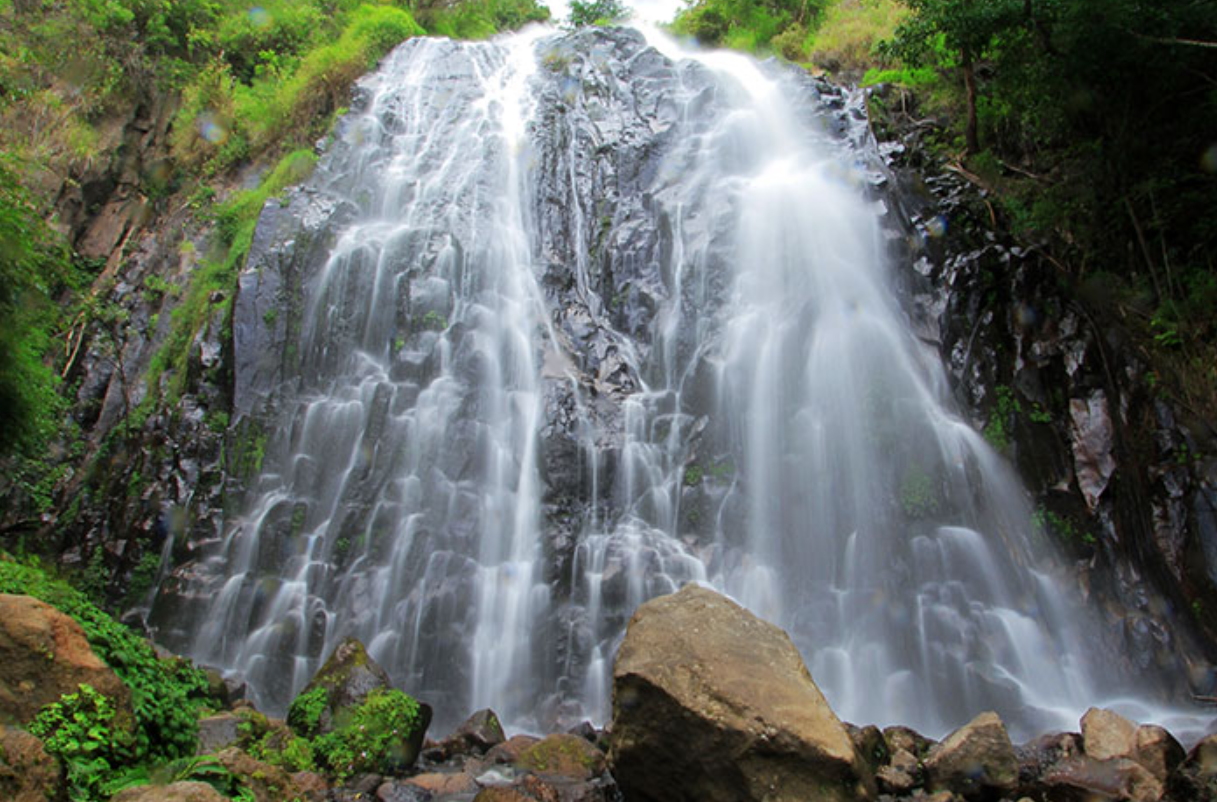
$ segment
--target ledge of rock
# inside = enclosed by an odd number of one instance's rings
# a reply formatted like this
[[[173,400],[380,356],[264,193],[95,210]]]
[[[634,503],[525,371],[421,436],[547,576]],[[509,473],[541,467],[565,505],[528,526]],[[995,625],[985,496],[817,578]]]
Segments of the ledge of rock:
[[[654,599],[641,606],[632,618],[614,667],[613,716],[609,760],[615,777],[627,799],[643,802],[694,800],[701,802],[793,802],[804,800],[867,800],[874,796],[874,782],[847,732],[815,685],[798,651],[784,632],[712,590],[691,585],[672,595]]]

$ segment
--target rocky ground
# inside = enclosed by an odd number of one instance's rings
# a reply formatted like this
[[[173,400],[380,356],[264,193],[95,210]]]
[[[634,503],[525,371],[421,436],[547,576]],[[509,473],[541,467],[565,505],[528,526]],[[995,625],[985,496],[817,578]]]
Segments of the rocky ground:
[[[418,726],[393,738],[389,749],[371,763],[354,754],[343,771],[298,770],[303,742],[311,735],[319,752],[325,732],[347,733],[350,712],[386,689],[387,677],[356,640],[342,644],[293,705],[286,721],[264,716],[245,700],[241,683],[212,676],[222,708],[199,720],[198,752],[205,765],[221,767],[255,802],[606,802],[874,800],[879,801],[1042,800],[1048,802],[1217,800],[1217,734],[1202,739],[1189,752],[1162,727],[1135,724],[1108,710],[1090,709],[1081,720],[1079,732],[1049,733],[1020,746],[1012,743],[999,716],[985,711],[938,743],[905,727],[854,726],[837,720],[786,634],[711,590],[688,585],[681,592],[643,604],[633,619],[614,666],[614,721],[603,731],[587,723],[569,732],[541,736],[505,733],[495,713],[483,709],[442,739],[423,739],[431,711],[423,704]],[[21,596],[0,596],[0,663],[9,668],[0,679],[0,714],[10,721],[28,719],[31,700],[71,691],[84,676],[113,694],[117,706],[127,703],[73,621],[46,604]],[[0,726],[0,795],[17,802],[64,799],[64,773],[37,738],[18,727]],[[195,779],[129,788],[112,797],[117,802],[212,802],[226,798],[210,784]],[[323,703],[310,706],[321,688]]]

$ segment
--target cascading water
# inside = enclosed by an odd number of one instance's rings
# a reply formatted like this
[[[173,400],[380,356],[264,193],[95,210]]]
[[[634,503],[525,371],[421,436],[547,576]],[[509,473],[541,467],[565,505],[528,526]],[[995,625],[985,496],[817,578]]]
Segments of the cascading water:
[[[282,709],[341,638],[357,635],[402,686],[436,706],[440,728],[485,705],[519,727],[546,727],[583,716],[606,720],[611,657],[637,604],[693,580],[714,585],[790,631],[833,706],[847,720],[909,724],[936,735],[983,709],[998,709],[1017,735],[1075,722],[1080,709],[1121,688],[1099,682],[1086,667],[1088,616],[1031,557],[1029,511],[1010,469],[952,412],[937,355],[913,338],[889,287],[886,207],[858,178],[878,168],[854,107],[804,76],[728,54],[687,54],[658,34],[589,30],[561,37],[535,31],[485,44],[412,39],[360,84],[360,98],[314,178],[285,210],[265,212],[236,309],[235,350],[253,378],[237,377],[237,409],[266,440],[257,475],[223,537],[190,573],[196,603],[192,655],[243,675],[268,709]],[[283,343],[273,356],[259,353],[275,331]]]

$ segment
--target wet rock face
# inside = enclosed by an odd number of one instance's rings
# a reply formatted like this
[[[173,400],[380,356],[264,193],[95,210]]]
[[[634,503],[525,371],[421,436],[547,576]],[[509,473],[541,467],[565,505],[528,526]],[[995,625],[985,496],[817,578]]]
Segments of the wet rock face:
[[[1172,692],[1211,694],[1217,679],[1209,665],[1215,640],[1211,616],[1195,615],[1217,602],[1217,527],[1212,512],[1216,498],[1212,427],[1170,403],[1129,338],[1116,312],[1036,248],[1015,243],[995,222],[993,203],[961,175],[938,166],[921,144],[919,129],[879,109],[872,122],[890,167],[906,181],[896,195],[910,222],[905,296],[912,321],[923,338],[939,346],[957,396],[978,430],[1013,461],[1034,496],[1041,533],[1078,561],[1078,587],[1111,611],[1112,634],[1104,650],[1112,664],[1128,675],[1168,666],[1163,675],[1184,686]],[[888,96],[886,107],[894,108],[898,99]]]

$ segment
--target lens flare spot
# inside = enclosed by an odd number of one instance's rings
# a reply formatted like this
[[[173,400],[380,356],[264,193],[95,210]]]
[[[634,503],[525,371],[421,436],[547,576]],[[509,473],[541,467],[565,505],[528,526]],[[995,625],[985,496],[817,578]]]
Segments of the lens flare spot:
[[[267,10],[260,6],[254,6],[248,10],[249,21],[255,28],[264,29],[269,27],[272,21],[272,16]]]
[[[945,235],[948,229],[948,225],[946,217],[942,215],[939,215],[926,222],[925,227],[927,235],[933,238],[939,238]]]
[[[197,125],[200,137],[211,144],[221,144],[227,139],[228,133],[225,127],[219,123],[213,114],[209,112],[205,112],[197,118]]]
[[[1018,324],[1022,327],[1029,327],[1034,326],[1038,319],[1037,313],[1034,307],[1025,303],[1018,305],[1015,311],[1015,318]]]
[[[1217,142],[1208,148],[1201,157],[1201,167],[1205,172],[1212,173],[1217,173]]]

